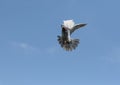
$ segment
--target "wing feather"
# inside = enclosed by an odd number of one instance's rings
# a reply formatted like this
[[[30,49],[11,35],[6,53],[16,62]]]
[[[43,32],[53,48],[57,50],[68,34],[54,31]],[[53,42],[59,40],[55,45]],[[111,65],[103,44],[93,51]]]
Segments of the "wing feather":
[[[70,30],[70,34],[72,34],[75,30],[80,28],[86,25],[88,25],[83,23],[81,24],[77,24]]]

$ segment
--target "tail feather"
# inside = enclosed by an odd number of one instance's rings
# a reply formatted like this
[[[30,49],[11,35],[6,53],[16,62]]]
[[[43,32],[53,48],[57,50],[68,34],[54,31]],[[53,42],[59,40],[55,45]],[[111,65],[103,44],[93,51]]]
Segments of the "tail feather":
[[[79,43],[79,39],[72,39],[70,43],[68,43],[64,44],[64,49],[67,51],[71,51],[77,47]]]
[[[61,36],[58,36],[58,41],[62,48],[63,48],[67,51],[71,51],[77,47],[79,43],[79,39],[73,39],[68,43],[64,43],[64,41],[63,41]]]

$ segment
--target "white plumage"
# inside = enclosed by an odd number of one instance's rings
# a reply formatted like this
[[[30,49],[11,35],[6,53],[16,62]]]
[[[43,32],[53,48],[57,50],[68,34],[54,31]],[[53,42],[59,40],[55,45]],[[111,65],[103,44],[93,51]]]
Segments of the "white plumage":
[[[64,22],[63,20],[63,25],[68,28],[71,29],[73,27],[74,27],[75,24],[73,20],[65,20]]]

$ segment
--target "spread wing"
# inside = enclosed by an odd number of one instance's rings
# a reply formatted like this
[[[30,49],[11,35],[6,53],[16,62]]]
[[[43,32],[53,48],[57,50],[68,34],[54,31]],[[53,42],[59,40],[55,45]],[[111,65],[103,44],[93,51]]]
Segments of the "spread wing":
[[[84,26],[88,24],[82,24],[84,23],[80,24],[77,24],[70,30],[70,34],[72,34],[75,30]]]

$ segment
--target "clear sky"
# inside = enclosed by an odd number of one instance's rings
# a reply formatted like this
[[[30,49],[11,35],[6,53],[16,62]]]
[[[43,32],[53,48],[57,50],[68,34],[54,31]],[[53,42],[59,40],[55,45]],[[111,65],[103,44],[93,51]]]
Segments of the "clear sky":
[[[0,0],[0,85],[120,85],[120,0]],[[63,20],[67,19],[73,19],[77,23],[87,23],[87,26],[73,33],[72,37],[80,39],[80,43],[76,50],[71,52],[67,52],[61,48],[57,41],[57,35],[61,35],[61,29],[60,25],[62,24]]]

